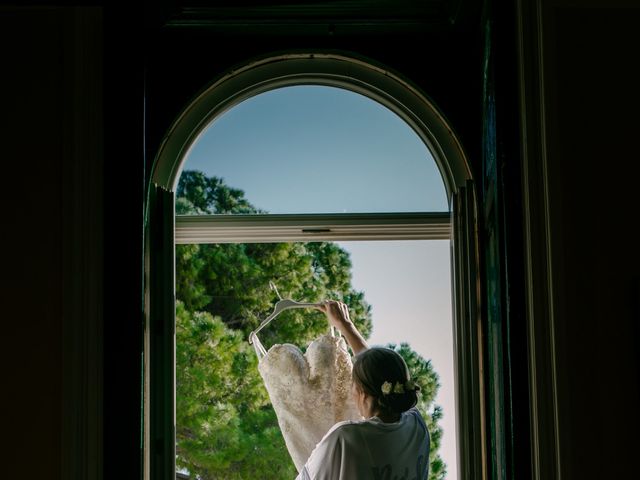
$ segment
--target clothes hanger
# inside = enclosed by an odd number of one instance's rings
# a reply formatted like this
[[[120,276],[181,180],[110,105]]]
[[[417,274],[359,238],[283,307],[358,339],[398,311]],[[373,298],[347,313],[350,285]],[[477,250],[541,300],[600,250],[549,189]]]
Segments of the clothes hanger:
[[[288,299],[283,299],[280,295],[274,283],[270,280],[269,284],[272,290],[274,290],[279,299],[279,300],[275,305],[273,312],[268,317],[264,319],[256,329],[249,334],[249,343],[253,344],[254,339],[256,338],[256,334],[275,318],[282,312],[286,310],[298,308],[311,308],[321,306],[321,303],[313,303],[299,302]]]
[[[315,303],[299,302],[289,299],[283,299],[279,293],[277,288],[271,280],[269,283],[271,289],[275,291],[279,301],[275,304],[273,312],[261,322],[259,326],[248,335],[248,343],[253,345],[259,358],[267,354],[257,335],[257,333],[262,329],[282,312],[286,310],[298,308],[313,308],[323,305],[320,303]],[[334,330],[331,326],[331,334],[334,335]]]

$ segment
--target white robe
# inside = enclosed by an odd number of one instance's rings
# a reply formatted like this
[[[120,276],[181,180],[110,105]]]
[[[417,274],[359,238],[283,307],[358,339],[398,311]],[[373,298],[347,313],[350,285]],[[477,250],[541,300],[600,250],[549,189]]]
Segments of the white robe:
[[[430,437],[423,419],[417,409],[413,408],[402,414],[399,422],[385,423],[376,417],[366,420],[341,422],[335,425],[320,442],[299,474],[296,480],[358,480],[362,479],[373,480],[428,480],[429,467]]]

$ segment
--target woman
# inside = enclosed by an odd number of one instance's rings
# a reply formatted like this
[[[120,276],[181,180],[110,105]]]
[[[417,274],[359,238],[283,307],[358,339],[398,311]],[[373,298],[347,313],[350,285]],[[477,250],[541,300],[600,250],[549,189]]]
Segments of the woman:
[[[419,388],[411,381],[406,363],[398,353],[390,349],[377,347],[370,348],[350,319],[347,306],[343,302],[328,301],[318,308],[327,315],[329,322],[341,332],[354,352],[352,380],[352,395],[364,420],[340,422],[330,429],[314,450],[296,480],[346,480],[385,479],[424,480],[428,479],[430,438],[424,421],[415,407]]]

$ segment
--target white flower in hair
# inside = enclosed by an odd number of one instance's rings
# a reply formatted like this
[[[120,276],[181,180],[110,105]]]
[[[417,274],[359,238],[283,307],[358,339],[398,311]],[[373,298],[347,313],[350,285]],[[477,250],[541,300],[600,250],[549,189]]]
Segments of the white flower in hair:
[[[391,391],[392,387],[392,385],[390,382],[386,381],[382,384],[381,389],[381,390],[384,395],[388,395]]]
[[[396,382],[395,386],[394,387],[393,392],[397,394],[402,394],[405,392],[403,384],[399,383],[401,382]]]

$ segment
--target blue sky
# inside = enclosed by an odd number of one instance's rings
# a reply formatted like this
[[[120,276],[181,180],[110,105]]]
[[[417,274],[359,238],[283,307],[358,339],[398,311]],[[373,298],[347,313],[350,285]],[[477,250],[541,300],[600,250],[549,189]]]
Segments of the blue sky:
[[[249,99],[221,115],[198,139],[189,152],[185,168],[198,169],[224,178],[229,185],[243,189],[252,203],[273,213],[314,213],[420,211],[448,211],[444,186],[432,157],[417,135],[398,117],[386,108],[361,95],[341,89],[315,86],[299,86],[274,90]]]
[[[387,108],[361,95],[337,88],[314,86],[297,86],[270,91],[247,100],[221,115],[203,132],[188,152],[184,169],[194,169],[223,178],[228,185],[242,189],[252,204],[271,213],[334,213],[448,211],[444,184],[431,154],[413,130]],[[448,466],[448,479],[457,480],[453,374],[453,337],[451,300],[450,245],[448,241],[373,241],[369,242],[338,242],[350,254],[352,262],[352,282],[355,288],[363,291],[373,310],[373,332],[370,344],[406,341],[424,357],[430,359],[441,378],[441,388],[436,401],[444,409],[442,455]]]

